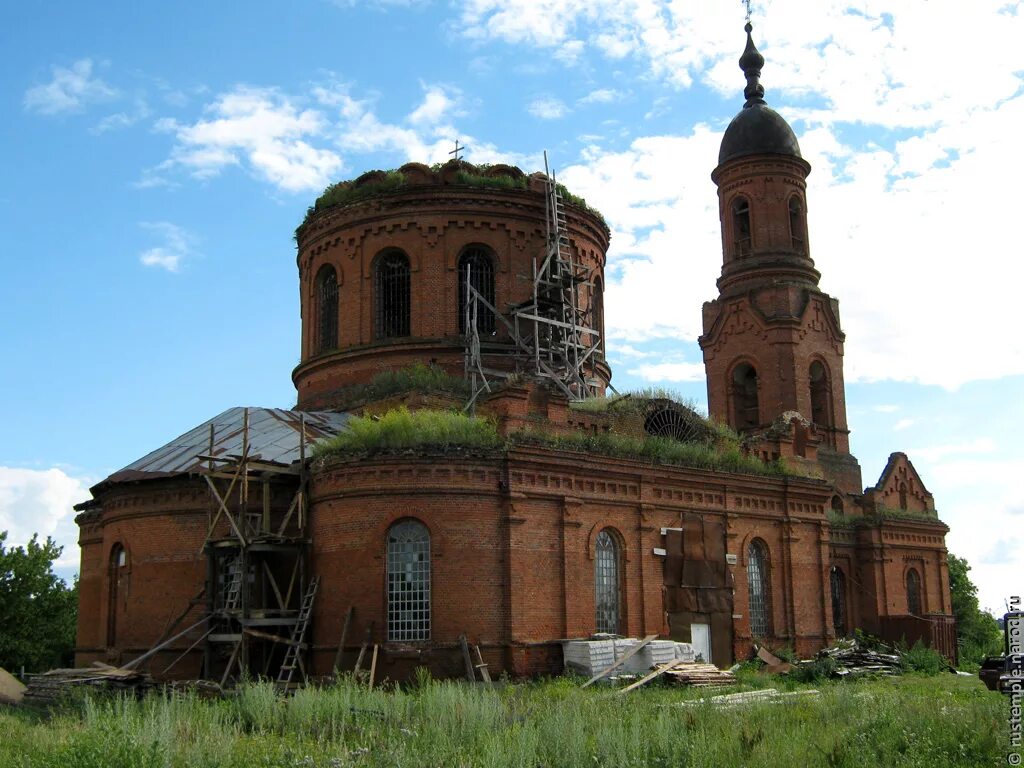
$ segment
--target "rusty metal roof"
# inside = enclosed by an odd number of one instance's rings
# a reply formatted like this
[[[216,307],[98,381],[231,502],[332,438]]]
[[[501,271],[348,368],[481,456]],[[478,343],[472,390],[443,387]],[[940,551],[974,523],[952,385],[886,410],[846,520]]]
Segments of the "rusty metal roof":
[[[103,483],[113,483],[195,472],[205,467],[206,463],[198,456],[240,457],[242,453],[245,414],[248,410],[248,431],[249,457],[263,462],[287,466],[299,460],[300,421],[304,415],[307,447],[318,440],[341,432],[350,417],[347,413],[323,412],[307,412],[279,409],[235,407],[227,410],[109,476]],[[213,427],[213,450],[210,445],[211,423]]]

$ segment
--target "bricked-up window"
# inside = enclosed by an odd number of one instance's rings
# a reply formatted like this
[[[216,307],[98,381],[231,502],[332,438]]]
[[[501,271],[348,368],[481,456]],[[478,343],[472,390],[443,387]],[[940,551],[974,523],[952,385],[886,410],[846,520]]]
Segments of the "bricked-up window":
[[[789,218],[791,242],[793,249],[800,253],[805,252],[805,240],[804,215],[802,203],[797,196],[792,196],[789,201]]]
[[[123,581],[127,567],[127,554],[124,547],[119,543],[113,546],[111,550],[108,572],[108,580],[109,588],[108,598],[107,647],[116,647],[117,637],[117,630],[119,607],[123,590]]]
[[[835,634],[839,637],[843,637],[847,634],[846,584],[845,573],[834,565],[831,569],[830,582],[832,603],[833,623]]]
[[[907,486],[905,482],[900,482],[898,488],[899,508],[902,510],[907,510],[908,506],[907,497]]]
[[[921,587],[920,578],[917,570],[913,568],[907,571],[906,580],[906,586],[908,613],[912,615],[919,616],[921,613]]]
[[[820,361],[812,361],[809,369],[811,412],[811,421],[818,425],[829,427],[833,426],[829,377],[825,365]]]
[[[732,204],[732,210],[734,241],[734,254],[741,257],[750,255],[752,249],[751,240],[751,223],[749,202],[743,197],[737,197]]]
[[[338,345],[338,288],[337,275],[333,266],[325,265],[318,271],[315,282],[316,302],[316,337],[315,346],[317,354],[336,349]]]
[[[595,574],[596,632],[619,634],[620,616],[620,556],[617,538],[610,530],[604,529],[598,535],[596,541]]]
[[[430,627],[431,561],[429,532],[423,524],[414,520],[403,520],[390,528],[387,541],[388,620],[388,639],[392,641],[417,641],[430,639]]]
[[[753,637],[761,638],[770,637],[770,575],[768,569],[767,547],[761,540],[755,540],[749,545],[747,561],[747,574],[749,597],[749,615],[751,632]]]
[[[831,500],[831,510],[838,516],[844,516],[845,513],[844,506],[842,499],[839,495],[834,495]]]
[[[410,336],[410,306],[411,302],[410,279],[410,269],[407,257],[401,252],[393,251],[384,254],[378,258],[375,271],[376,339],[381,339]]]
[[[757,428],[760,424],[758,389],[758,378],[756,369],[748,363],[742,363],[733,368],[731,384],[733,407],[733,427],[738,430]]]
[[[460,333],[466,333],[466,312],[468,299],[467,282],[491,305],[495,306],[495,286],[494,261],[485,248],[473,247],[464,251],[459,260],[458,267],[458,319]],[[492,335],[495,331],[495,317],[493,312],[481,303],[477,302],[476,313],[476,328],[479,334]]]

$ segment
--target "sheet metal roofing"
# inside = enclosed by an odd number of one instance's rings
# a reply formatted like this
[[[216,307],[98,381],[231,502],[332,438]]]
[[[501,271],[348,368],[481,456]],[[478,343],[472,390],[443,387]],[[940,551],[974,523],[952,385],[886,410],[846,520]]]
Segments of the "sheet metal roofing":
[[[351,416],[345,413],[323,412],[306,412],[278,409],[233,407],[207,421],[109,476],[103,483],[148,479],[197,471],[206,464],[198,456],[209,455],[240,458],[243,448],[244,415],[248,409],[248,437],[250,458],[269,463],[288,465],[299,460],[300,420],[304,415],[307,449],[315,441],[339,433]],[[210,454],[210,428],[213,424],[213,450]]]

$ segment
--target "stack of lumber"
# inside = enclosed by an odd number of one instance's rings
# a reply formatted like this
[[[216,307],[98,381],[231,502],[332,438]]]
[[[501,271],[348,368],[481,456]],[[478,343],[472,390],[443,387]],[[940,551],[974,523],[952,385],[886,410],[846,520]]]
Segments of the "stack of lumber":
[[[720,670],[712,664],[695,663],[682,663],[675,666],[670,670],[664,673],[665,677],[677,684],[705,688],[714,688],[730,686],[737,683],[735,676],[729,672]]]
[[[588,678],[612,666],[621,659],[625,658],[625,662],[617,667],[617,675],[643,675],[653,668],[669,663],[679,658],[678,644],[672,641],[630,638],[619,638],[609,639],[599,637],[595,639],[563,641],[563,659],[565,667]]]
[[[866,674],[897,675],[902,673],[901,659],[899,653],[885,653],[860,647],[856,641],[852,640],[842,642],[830,648],[824,649],[817,654],[817,658],[832,658],[836,664],[835,675],[841,677],[856,674]]]
[[[114,692],[129,692],[139,695],[154,685],[152,678],[144,672],[110,667],[96,667],[77,669],[58,669],[31,676],[23,700],[25,704],[48,705],[58,700],[68,691],[74,688],[84,686]]]
[[[572,640],[563,642],[563,656],[565,668],[589,678],[598,672],[612,666],[620,654],[616,655],[614,644],[615,640]]]
[[[673,662],[677,657],[676,642],[664,640],[653,640],[648,642],[623,665],[623,672],[629,674],[643,674],[657,666]],[[643,641],[636,638],[624,638],[615,640],[616,659],[623,657]]]

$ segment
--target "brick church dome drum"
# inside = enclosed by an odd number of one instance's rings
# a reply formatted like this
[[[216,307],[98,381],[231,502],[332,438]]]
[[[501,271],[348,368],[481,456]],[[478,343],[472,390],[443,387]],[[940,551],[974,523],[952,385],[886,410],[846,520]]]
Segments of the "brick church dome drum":
[[[467,277],[501,316],[530,300],[535,261],[543,259],[546,246],[546,203],[544,174],[525,175],[520,169],[507,165],[475,166],[458,160],[437,167],[411,163],[391,172],[374,171],[327,188],[296,232],[302,324],[301,362],[293,372],[300,407],[331,408],[349,386],[368,383],[378,373],[428,362],[460,377],[464,371],[466,282]],[[582,201],[563,192],[567,234],[573,259],[589,276],[581,301],[600,307],[609,230],[602,218]],[[509,366],[515,358],[508,328],[492,311],[483,309],[476,320],[481,343],[496,350],[507,346]],[[595,380],[607,382],[611,374],[602,356],[594,356],[589,372]]]

